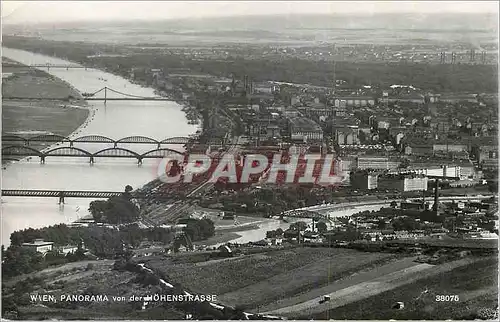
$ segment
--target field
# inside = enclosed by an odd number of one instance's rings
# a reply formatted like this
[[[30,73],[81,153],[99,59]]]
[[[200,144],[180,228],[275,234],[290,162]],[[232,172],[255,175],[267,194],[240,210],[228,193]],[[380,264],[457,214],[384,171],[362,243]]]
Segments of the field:
[[[486,258],[478,262],[473,263],[415,281],[411,283],[377,295],[311,316],[304,316],[300,318],[331,319],[377,319],[381,320],[394,319],[398,320],[413,319],[473,319],[480,308],[495,308],[498,304],[498,286],[497,266],[498,262],[496,258]],[[459,295],[459,302],[449,302],[436,301],[436,295]],[[404,302],[406,307],[402,310],[391,309],[392,305],[399,301]]]
[[[355,272],[368,266],[391,260],[395,255],[382,253],[367,253],[345,249],[311,248],[300,247],[286,250],[276,250],[224,260],[217,260],[195,264],[166,264],[167,259],[157,259],[150,261],[148,265],[163,271],[172,281],[177,282],[194,292],[205,294],[216,294],[223,304],[240,305],[251,308],[316,288]]]

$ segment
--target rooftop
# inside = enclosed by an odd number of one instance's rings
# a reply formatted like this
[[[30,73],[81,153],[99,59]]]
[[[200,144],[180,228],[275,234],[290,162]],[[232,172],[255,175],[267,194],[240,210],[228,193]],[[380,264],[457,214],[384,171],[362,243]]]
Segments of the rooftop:
[[[295,129],[300,128],[298,129],[309,131],[314,131],[321,130],[320,126],[317,123],[310,119],[302,117],[295,117],[290,119],[290,121],[292,125]]]
[[[55,242],[45,241],[42,239],[35,239],[35,240],[29,243],[23,243],[22,246],[40,246],[53,245],[54,243]]]

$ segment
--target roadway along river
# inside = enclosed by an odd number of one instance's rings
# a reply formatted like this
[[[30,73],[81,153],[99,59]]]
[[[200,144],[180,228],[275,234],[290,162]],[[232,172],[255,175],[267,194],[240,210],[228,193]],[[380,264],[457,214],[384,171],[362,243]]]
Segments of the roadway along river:
[[[94,165],[90,167],[88,158],[67,158],[47,157],[46,164],[41,165],[37,156],[32,159],[11,164],[2,173],[2,189],[44,189],[89,190],[122,191],[127,183],[137,188],[155,178],[157,159],[144,160],[143,166],[138,167],[136,159],[97,158]],[[72,138],[87,135],[101,135],[116,139],[137,135],[150,137],[158,140],[178,136],[187,136],[196,132],[196,126],[189,125],[181,106],[175,102],[129,101],[108,101],[106,107],[102,101],[89,101],[90,113],[86,123],[73,133]],[[35,228],[60,223],[67,223],[88,214],[89,199],[67,199],[65,206],[59,206],[57,198],[32,198],[11,197],[2,199],[2,244],[9,244],[10,232],[31,227]],[[155,96],[151,88],[143,88],[124,79],[98,70],[52,68],[49,73],[69,83],[81,92],[92,93],[106,86],[113,89],[130,94],[147,97]],[[24,64],[73,64],[72,62],[19,50],[3,48],[3,55]],[[141,144],[119,145],[139,153],[143,153],[156,148],[155,145]],[[111,145],[85,143],[74,146],[94,153]],[[107,97],[120,97],[108,91]],[[180,146],[167,146],[170,148],[181,149]]]

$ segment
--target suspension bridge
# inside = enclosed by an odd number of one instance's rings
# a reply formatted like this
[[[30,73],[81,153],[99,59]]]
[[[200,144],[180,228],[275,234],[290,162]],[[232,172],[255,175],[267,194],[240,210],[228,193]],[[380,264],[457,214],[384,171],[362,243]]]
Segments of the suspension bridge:
[[[83,100],[90,101],[102,101],[106,104],[107,101],[175,101],[174,99],[162,97],[147,97],[125,93],[108,87],[104,87],[92,93],[82,93]],[[37,98],[25,97],[5,96],[1,99],[18,100],[31,100],[54,101],[68,101],[76,98],[72,96],[57,98]],[[115,94],[120,95],[120,97],[108,97],[108,92]],[[100,93],[104,93],[104,97],[97,97],[95,96]]]
[[[13,135],[6,135],[2,136],[2,141],[3,145],[20,145],[29,146],[34,144],[51,143],[68,143],[70,147],[74,146],[81,143],[107,144],[111,145],[115,148],[122,144],[147,144],[156,145],[158,149],[165,145],[174,145],[179,144],[186,145],[192,143],[199,143],[199,140],[193,137],[173,137],[164,139],[160,141],[150,137],[144,136],[131,136],[119,139],[114,139],[106,136],[98,135],[89,135],[73,138],[63,136],[55,134],[45,134],[29,138]],[[222,138],[213,138],[204,143],[208,145],[223,146],[225,142]]]

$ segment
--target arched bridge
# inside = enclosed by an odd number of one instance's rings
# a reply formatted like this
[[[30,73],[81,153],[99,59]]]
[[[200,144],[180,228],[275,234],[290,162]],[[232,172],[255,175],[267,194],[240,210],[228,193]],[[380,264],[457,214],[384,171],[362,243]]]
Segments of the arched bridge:
[[[28,146],[10,146],[2,148],[2,155],[9,157],[34,157],[32,156],[40,157],[40,162],[45,164],[45,157],[82,157],[89,158],[89,162],[93,164],[95,158],[99,157],[116,158],[134,158],[138,160],[138,164],[142,164],[142,159],[161,158],[173,154],[179,154],[184,155],[184,153],[168,148],[157,148],[141,154],[135,152],[127,149],[116,147],[104,149],[94,153],[75,147],[57,147],[43,152]]]
[[[159,148],[163,145],[183,144],[194,143],[198,141],[197,139],[186,137],[177,137],[167,138],[160,141],[146,136],[130,136],[116,140],[105,136],[97,135],[89,135],[75,138],[71,138],[54,134],[45,134],[29,138],[13,135],[8,135],[2,136],[2,142],[5,144],[12,144],[29,146],[32,143],[68,143],[71,147],[78,143],[92,143],[113,144],[114,147],[118,147],[119,144],[154,144]],[[224,141],[221,139],[215,138],[206,143],[210,145],[224,145]]]

